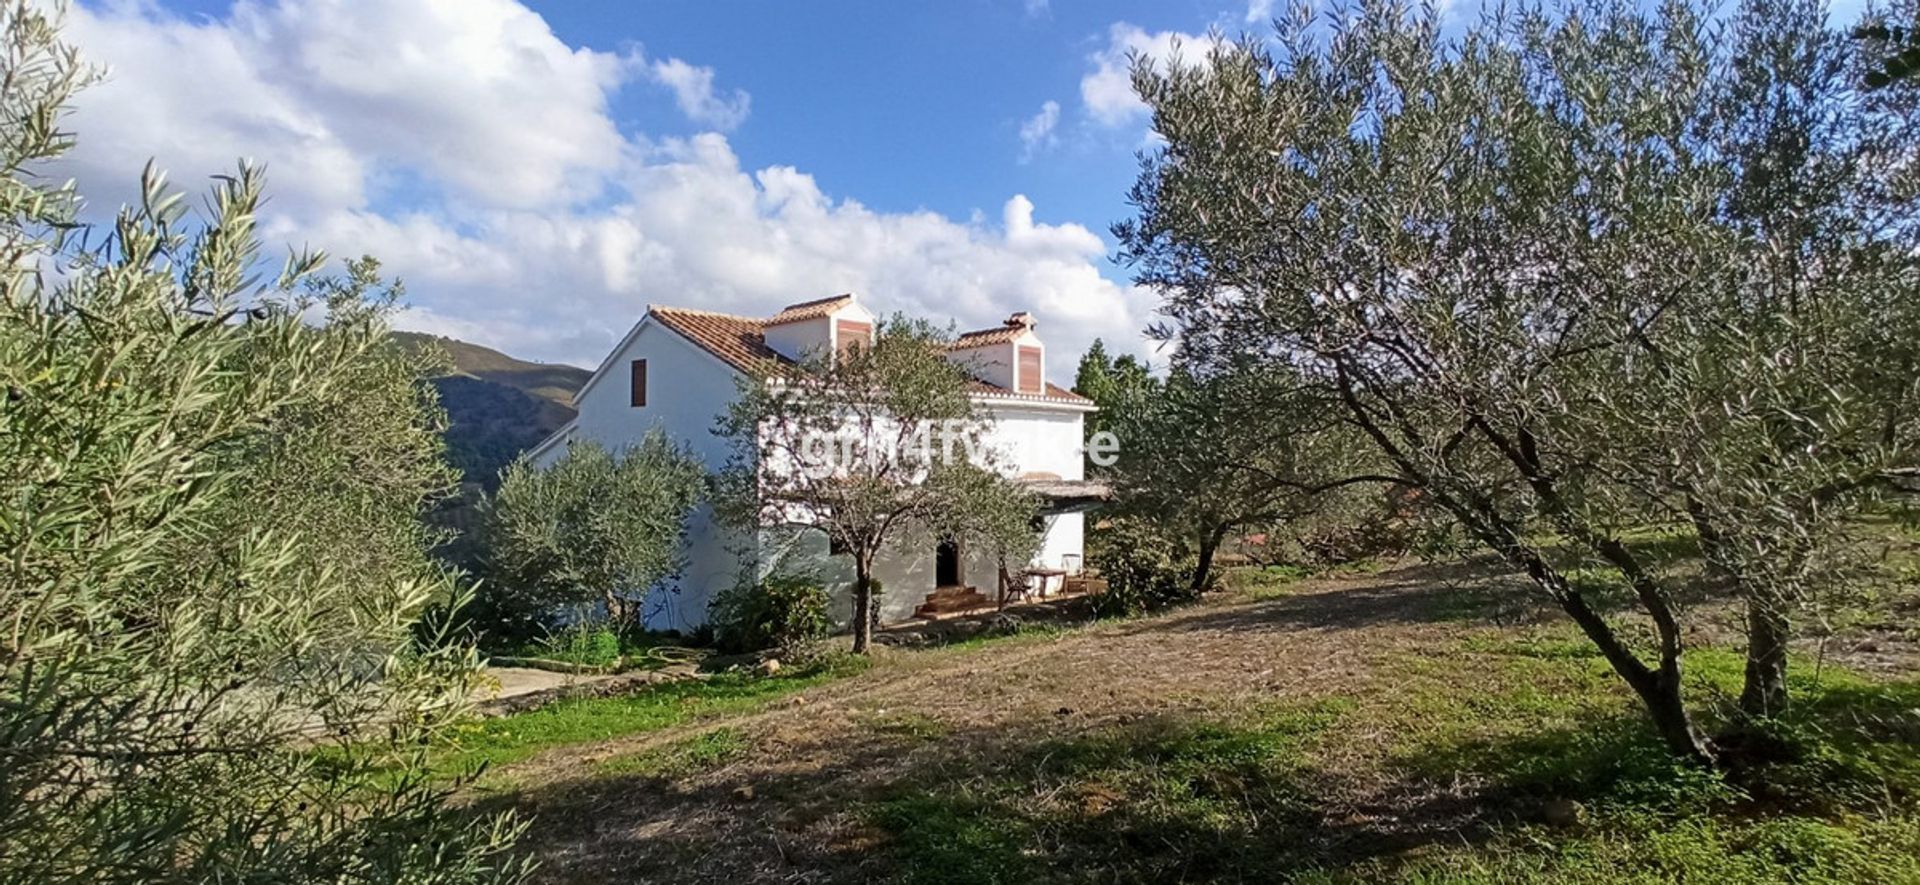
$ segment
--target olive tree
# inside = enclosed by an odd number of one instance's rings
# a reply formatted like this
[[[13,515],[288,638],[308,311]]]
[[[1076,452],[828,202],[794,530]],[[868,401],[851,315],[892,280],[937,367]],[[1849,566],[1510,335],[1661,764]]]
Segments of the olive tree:
[[[518,460],[504,472],[500,487],[486,505],[486,534],[493,592],[510,598],[505,608],[544,614],[566,604],[598,603],[612,623],[623,630],[633,625],[638,612],[630,595],[674,578],[682,570],[687,518],[704,492],[705,472],[699,461],[657,430],[649,432],[638,445],[616,454],[592,442],[573,444],[555,464],[543,469]]]
[[[1018,573],[1040,553],[1044,538],[1040,496],[993,470],[963,460],[938,465],[941,475],[934,480],[955,503],[937,514],[929,523],[937,534],[966,544],[968,549],[986,550],[996,564],[996,597],[1003,605],[1011,585],[1025,579]]]
[[[521,880],[528,870],[507,853],[517,829],[511,820],[447,808],[450,785],[427,779],[426,746],[463,711],[477,658],[416,618],[427,600],[459,595],[445,577],[422,567],[411,530],[354,522],[383,553],[360,561],[321,536],[341,523],[307,517],[253,485],[284,439],[342,442],[313,428],[383,364],[389,339],[378,312],[338,303],[334,321],[310,322],[308,281],[323,264],[320,255],[296,254],[265,280],[254,226],[263,180],[248,166],[216,186],[197,219],[155,171],[109,231],[80,238],[73,191],[47,183],[39,173],[73,141],[57,127],[64,102],[88,75],[47,14],[25,2],[0,9],[0,278],[0,790],[0,881],[215,881],[464,882]],[[416,507],[434,492],[438,473],[406,460],[380,481],[348,475],[356,458],[331,450],[307,462],[317,484],[333,483],[393,514]],[[431,401],[401,382],[378,393],[407,414],[384,429],[403,452],[433,451]],[[344,293],[356,284],[344,279],[320,287]]]
[[[227,525],[217,537],[244,537],[246,526],[265,523],[304,538],[297,551],[303,570],[315,575],[332,570],[363,576],[358,588],[367,596],[349,603],[379,607],[391,601],[370,598],[394,590],[393,577],[435,579],[441,567],[427,552],[443,538],[422,516],[452,493],[459,475],[444,458],[445,415],[432,385],[422,380],[440,373],[441,366],[428,356],[399,346],[388,332],[387,319],[405,292],[400,283],[382,281],[377,260],[365,257],[346,263],[346,274],[308,276],[280,308],[316,318],[298,343],[330,367],[330,377],[271,414],[260,431],[224,452],[222,465],[245,473],[239,496],[223,513]],[[268,348],[250,348],[242,352],[233,370],[251,373],[279,372],[286,355]],[[211,543],[197,552],[209,556],[227,556],[224,546]]]
[[[1319,392],[1285,364],[1228,366],[1205,374],[1178,360],[1155,395],[1137,398],[1108,418],[1121,446],[1113,472],[1118,513],[1143,519],[1177,536],[1193,560],[1189,591],[1196,594],[1212,586],[1214,557],[1229,533],[1255,526],[1283,528],[1334,507],[1362,487],[1396,482],[1394,477],[1370,473],[1357,455],[1362,443]]]
[[[1140,215],[1116,229],[1141,281],[1159,288],[1184,357],[1217,365],[1249,360],[1296,366],[1323,389],[1395,476],[1524,573],[1564,610],[1642,700],[1656,728],[1677,755],[1713,763],[1719,750],[1697,725],[1682,697],[1684,634],[1674,581],[1623,539],[1624,529],[1653,520],[1694,518],[1712,561],[1729,567],[1785,552],[1779,568],[1735,582],[1749,600],[1804,573],[1825,543],[1813,524],[1838,513],[1910,456],[1906,378],[1891,370],[1910,337],[1909,206],[1882,132],[1897,128],[1865,99],[1826,88],[1822,65],[1800,63],[1830,35],[1813,4],[1757,0],[1736,10],[1730,38],[1684,2],[1649,11],[1605,0],[1490,14],[1458,40],[1443,39],[1436,15],[1384,0],[1333,11],[1323,29],[1301,11],[1268,42],[1215,43],[1196,63],[1137,64],[1134,80],[1167,144],[1149,154],[1132,195]],[[1781,203],[1825,220],[1781,237],[1758,234],[1750,191],[1793,186],[1794,196]],[[1613,577],[1639,617],[1613,617],[1556,551]],[[1798,110],[1769,117],[1742,100],[1773,107],[1791,95]],[[1884,432],[1870,445],[1864,429],[1874,420]],[[1762,635],[1750,654],[1779,646]]]

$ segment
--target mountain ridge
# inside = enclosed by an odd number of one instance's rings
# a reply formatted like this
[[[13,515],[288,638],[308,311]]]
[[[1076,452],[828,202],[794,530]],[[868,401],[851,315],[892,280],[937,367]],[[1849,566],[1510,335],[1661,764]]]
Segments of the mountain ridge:
[[[524,361],[500,351],[450,337],[414,332],[393,332],[399,345],[415,352],[432,347],[443,353],[451,364],[451,372],[432,379],[449,420],[445,435],[448,461],[462,471],[464,480],[489,491],[497,485],[499,473],[513,460],[570,421],[577,413],[572,398],[592,374],[572,365]]]

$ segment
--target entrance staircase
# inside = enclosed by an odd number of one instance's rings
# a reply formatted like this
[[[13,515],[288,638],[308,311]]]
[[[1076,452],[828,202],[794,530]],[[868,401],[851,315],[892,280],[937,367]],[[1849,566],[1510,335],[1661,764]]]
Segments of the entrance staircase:
[[[926,597],[924,603],[915,609],[914,616],[921,618],[929,618],[982,608],[990,605],[990,600],[973,586],[959,585],[940,587]]]

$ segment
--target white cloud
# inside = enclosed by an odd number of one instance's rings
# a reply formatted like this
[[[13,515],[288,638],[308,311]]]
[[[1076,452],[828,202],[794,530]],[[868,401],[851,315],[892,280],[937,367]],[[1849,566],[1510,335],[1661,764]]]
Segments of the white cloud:
[[[715,131],[683,139],[621,134],[608,113],[609,99],[625,85],[669,74],[696,99],[682,108],[713,126],[747,112],[744,92],[708,105],[714,72],[675,60],[649,66],[640,57],[567,46],[535,15],[509,0],[415,0],[372,7],[344,0],[284,0],[276,4],[241,3],[228,18],[187,21],[142,5],[75,9],[72,35],[85,53],[118,69],[114,79],[82,94],[71,122],[81,147],[63,167],[100,203],[126,198],[145,158],[155,156],[186,187],[248,155],[269,164],[272,200],[262,217],[269,242],[308,243],[339,255],[373,254],[406,282],[414,309],[401,324],[455,335],[526,357],[594,364],[651,301],[765,315],[787,302],[855,290],[879,313],[899,310],[971,327],[995,324],[1017,309],[1034,310],[1057,353],[1073,354],[1098,335],[1121,347],[1138,347],[1152,298],[1100,275],[1106,244],[1081,224],[1044,224],[1024,195],[1005,199],[998,222],[926,212],[888,213],[824,193],[811,176],[789,166],[744,169],[725,136]]]
[[[1043,103],[1041,110],[1022,124],[1019,130],[1019,136],[1022,143],[1021,162],[1026,163],[1039,152],[1055,146],[1058,140],[1054,132],[1060,116],[1060,107],[1057,102],[1049,100]]]
[[[728,98],[717,95],[714,89],[714,72],[712,68],[691,65],[677,58],[653,62],[650,68],[655,79],[673,90],[679,107],[691,120],[728,132],[737,127],[749,115],[750,95],[736,88]]]
[[[1088,114],[1098,123],[1112,127],[1126,125],[1146,114],[1147,108],[1134,93],[1130,79],[1131,59],[1134,55],[1142,56],[1157,64],[1163,64],[1176,57],[1190,63],[1201,59],[1209,37],[1170,31],[1150,33],[1127,22],[1117,22],[1109,27],[1107,45],[1088,57],[1091,69],[1083,76],[1080,84],[1082,100]]]
[[[165,167],[198,174],[228,169],[243,154],[272,164],[280,199],[302,203],[360,205],[373,189],[400,174],[459,189],[472,200],[491,205],[535,205],[579,197],[579,177],[616,168],[628,146],[606,113],[606,98],[631,72],[627,58],[562,44],[538,16],[512,2],[364,3],[341,0],[300,0],[273,5],[238,4],[228,20],[189,22],[140,5],[73,9],[70,36],[90,58],[110,65],[112,80],[79,96],[74,125],[87,134],[70,161],[79,169],[129,177],[125,156],[155,156]]]
[[[1267,25],[1273,18],[1273,11],[1276,4],[1274,0],[1250,0],[1245,18],[1246,23],[1252,25]]]

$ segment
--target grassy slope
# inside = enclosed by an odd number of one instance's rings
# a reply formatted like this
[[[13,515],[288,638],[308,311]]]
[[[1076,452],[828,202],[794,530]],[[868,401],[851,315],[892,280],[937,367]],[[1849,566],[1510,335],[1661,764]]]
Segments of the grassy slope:
[[[1920,680],[1882,681],[1800,659],[1791,684],[1797,710],[1782,726],[1806,752],[1730,780],[1675,766],[1645,727],[1634,701],[1596,651],[1573,629],[1557,626],[1483,631],[1444,653],[1413,648],[1391,661],[1375,688],[1350,697],[1272,703],[1226,718],[1110,728],[1095,736],[1034,746],[1025,765],[988,774],[909,784],[868,808],[867,818],[890,834],[900,880],[912,882],[1243,880],[1467,882],[1920,882]],[[1484,821],[1440,839],[1370,836],[1369,809],[1334,808],[1322,801],[1336,782],[1385,776],[1439,822],[1472,817]],[[1696,706],[1711,707],[1738,692],[1743,660],[1731,650],[1709,647],[1688,656]],[[1239,591],[1251,599],[1276,599],[1298,575],[1281,572],[1278,579],[1243,581]]]
[[[1363,683],[1331,696],[1279,694],[1190,714],[1129,717],[1065,737],[1037,736],[1010,760],[974,761],[937,750],[956,737],[941,716],[898,706],[866,722],[875,742],[927,748],[946,762],[836,796],[829,808],[787,807],[784,794],[765,799],[802,821],[824,813],[851,817],[874,834],[850,860],[812,854],[826,878],[879,876],[912,882],[1135,881],[1508,881],[1920,882],[1920,680],[1877,681],[1828,664],[1796,663],[1796,713],[1785,725],[1808,752],[1733,782],[1674,767],[1646,730],[1633,700],[1590,647],[1569,628],[1551,625],[1468,628],[1440,642],[1397,647]],[[550,747],[591,746],[622,735],[659,733],[661,740],[590,761],[560,793],[581,789],[685,791],[695,784],[731,783],[767,760],[746,717],[794,689],[838,678],[839,673],[813,673],[784,680],[729,679],[625,699],[586,701],[486,724],[445,760],[450,764],[511,763]],[[893,656],[873,676],[903,679],[930,654],[977,661],[988,672],[999,658],[1077,639],[1066,633]],[[1740,659],[1724,648],[1700,648],[1688,656],[1694,699],[1704,709],[1738,690]],[[1243,583],[1236,610],[1257,611],[1289,601],[1291,575]],[[1475,605],[1438,615],[1463,624],[1485,624]],[[729,814],[723,789],[710,813]]]
[[[405,346],[417,348],[432,345],[444,351],[452,361],[455,373],[507,386],[571,409],[573,396],[591,375],[589,371],[571,365],[538,363],[521,360],[495,350],[455,339],[408,332],[398,332],[394,334]]]
[[[445,773],[468,772],[484,767],[495,768],[523,760],[545,750],[641,735],[694,721],[753,712],[776,698],[865,669],[864,661],[835,659],[831,663],[770,678],[758,678],[736,673],[719,674],[705,680],[668,683],[633,695],[565,700],[536,710],[498,718],[479,720],[465,727],[436,753],[435,768]]]

